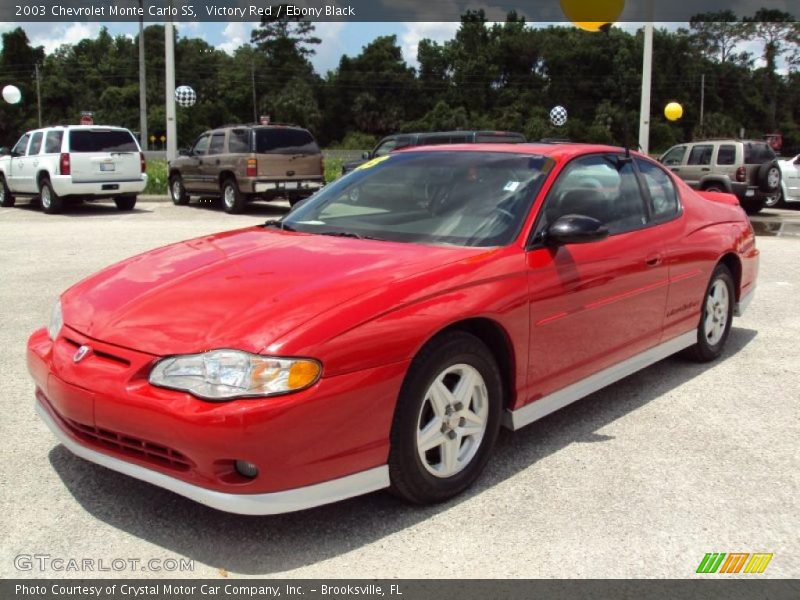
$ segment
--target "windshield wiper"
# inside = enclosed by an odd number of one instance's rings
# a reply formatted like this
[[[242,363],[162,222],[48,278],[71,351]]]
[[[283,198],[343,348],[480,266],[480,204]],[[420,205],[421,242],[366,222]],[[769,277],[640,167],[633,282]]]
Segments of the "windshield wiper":
[[[345,231],[319,231],[314,233],[321,235],[340,237],[345,237],[357,239],[373,240],[382,241],[386,241],[381,238]]]
[[[285,231],[296,232],[296,229],[289,225],[284,224],[282,220],[278,219],[272,219],[274,220],[269,220],[264,223],[262,227],[270,227],[279,229]]]

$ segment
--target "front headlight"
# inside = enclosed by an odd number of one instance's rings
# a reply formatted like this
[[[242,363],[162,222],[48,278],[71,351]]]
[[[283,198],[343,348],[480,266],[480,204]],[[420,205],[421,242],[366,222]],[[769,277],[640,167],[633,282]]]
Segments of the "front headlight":
[[[156,386],[185,391],[203,399],[214,400],[224,400],[246,397],[262,397],[298,391],[308,388],[317,381],[321,373],[321,363],[311,359],[289,359],[261,356],[235,350],[215,350],[199,354],[169,357],[159,361],[150,372],[149,382]]]
[[[51,311],[50,321],[47,328],[48,333],[51,340],[55,341],[63,325],[63,318],[60,300],[57,300]]]

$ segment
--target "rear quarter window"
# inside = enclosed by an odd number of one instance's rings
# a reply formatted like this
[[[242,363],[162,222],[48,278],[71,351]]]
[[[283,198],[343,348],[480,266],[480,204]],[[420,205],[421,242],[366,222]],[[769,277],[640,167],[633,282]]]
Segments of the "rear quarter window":
[[[231,130],[229,137],[229,153],[250,153],[250,134],[249,130]]]
[[[766,143],[752,142],[744,143],[745,164],[759,164],[773,160],[777,157],[771,147]]]
[[[138,152],[138,147],[131,133],[125,130],[72,130],[69,136],[69,146],[71,152],[80,153],[125,152]]]
[[[63,136],[63,131],[51,131],[47,133],[45,141],[45,153],[50,154],[60,153],[62,144]]]
[[[307,131],[301,129],[283,128],[272,128],[270,129],[257,129],[255,136],[256,152],[262,154],[319,154],[320,150],[312,135]]]

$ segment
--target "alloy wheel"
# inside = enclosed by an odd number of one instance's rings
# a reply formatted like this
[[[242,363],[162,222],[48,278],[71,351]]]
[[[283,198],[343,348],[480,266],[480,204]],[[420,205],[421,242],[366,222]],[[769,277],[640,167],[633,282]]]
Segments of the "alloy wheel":
[[[457,364],[447,368],[437,375],[426,393],[419,415],[416,439],[417,451],[423,466],[428,473],[439,478],[447,478],[457,474],[468,466],[479,450],[487,428],[489,409],[489,400],[485,381],[478,370],[468,364]]]
[[[729,311],[730,299],[727,284],[722,280],[719,279],[714,282],[709,291],[706,301],[706,315],[704,323],[704,334],[709,345],[715,346],[722,338],[726,330]]]

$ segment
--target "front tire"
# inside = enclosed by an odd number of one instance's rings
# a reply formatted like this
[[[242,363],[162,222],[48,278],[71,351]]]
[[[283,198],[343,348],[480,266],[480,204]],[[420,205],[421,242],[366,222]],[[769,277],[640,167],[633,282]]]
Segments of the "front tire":
[[[4,176],[0,175],[0,206],[5,207],[13,207],[15,204],[15,199],[7,185],[6,181]]]
[[[39,198],[43,211],[48,214],[59,214],[63,209],[63,199],[56,194],[49,179],[45,178],[41,180],[39,188]]]
[[[718,264],[713,273],[703,298],[701,317],[697,330],[697,344],[687,349],[687,355],[692,359],[698,362],[709,362],[715,360],[722,354],[726,342],[729,336],[732,322],[735,299],[735,284],[730,270],[724,264]]]
[[[136,204],[137,200],[137,195],[124,195],[115,198],[114,200],[118,210],[123,211],[128,211],[133,210]]]
[[[246,197],[240,191],[235,179],[229,178],[224,181],[221,188],[222,197],[224,210],[230,214],[239,214],[244,211],[247,201]]]
[[[481,340],[465,332],[452,332],[436,337],[424,347],[412,362],[399,395],[390,437],[389,467],[392,491],[409,502],[423,504],[442,502],[462,492],[476,480],[485,467],[499,431],[503,391],[499,369],[490,351]]]
[[[175,174],[170,177],[169,182],[170,196],[174,205],[188,205],[190,198],[183,184],[182,178],[179,174]]]

